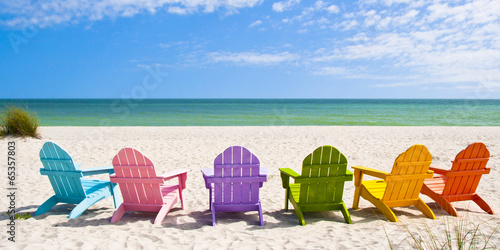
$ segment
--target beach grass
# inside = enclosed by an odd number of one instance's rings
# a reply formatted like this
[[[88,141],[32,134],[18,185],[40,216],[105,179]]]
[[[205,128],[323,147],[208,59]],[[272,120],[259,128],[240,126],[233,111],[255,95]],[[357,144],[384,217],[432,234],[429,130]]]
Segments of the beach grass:
[[[498,249],[496,245],[491,240],[492,236],[499,232],[500,225],[498,225],[489,233],[487,233],[480,228],[488,222],[477,223],[473,222],[468,219],[460,218],[451,218],[447,217],[443,228],[438,226],[430,226],[424,219],[421,226],[404,224],[401,226],[407,235],[405,239],[398,244],[394,244],[388,237],[390,249],[395,249],[404,248],[409,246],[413,249],[447,249],[451,250],[456,249]]]
[[[13,106],[8,106],[3,112],[0,117],[0,136],[12,135],[16,136],[40,138],[40,135],[37,130],[39,125],[39,120],[35,113],[30,113],[27,107],[24,109],[19,107]]]

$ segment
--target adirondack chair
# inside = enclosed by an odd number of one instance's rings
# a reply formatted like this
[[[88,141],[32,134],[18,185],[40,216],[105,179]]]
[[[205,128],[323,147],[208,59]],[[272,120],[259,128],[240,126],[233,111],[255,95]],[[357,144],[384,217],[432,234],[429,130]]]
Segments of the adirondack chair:
[[[267,169],[261,167],[258,158],[247,149],[240,146],[233,146],[228,148],[222,153],[217,156],[214,161],[214,169],[206,168],[202,169],[203,176],[206,188],[209,189],[209,202],[212,213],[212,222],[214,227],[216,222],[215,217],[215,212],[229,212],[258,211],[261,226],[263,226],[263,220],[261,203],[259,197],[259,189],[267,179]]]
[[[452,162],[451,170],[445,170],[433,167],[429,167],[438,175],[431,179],[425,180],[421,193],[430,197],[435,201],[450,215],[459,216],[456,210],[451,204],[451,202],[460,201],[472,200],[483,210],[490,214],[495,214],[491,208],[479,195],[475,193],[482,175],[490,173],[490,168],[486,167],[490,154],[484,143],[477,142],[470,145],[459,153]]]
[[[187,170],[176,170],[160,176],[156,175],[155,169],[154,165],[150,159],[137,150],[132,148],[122,148],[112,161],[115,172],[110,178],[111,182],[119,185],[124,201],[112,216],[111,223],[119,221],[126,211],[135,211],[158,212],[153,224],[161,224],[167,214],[176,202],[180,199],[182,209],[184,209],[182,191],[186,186]],[[177,179],[178,184],[165,184],[166,180]]]
[[[387,173],[382,171],[360,166],[353,166],[355,181],[355,192],[354,196],[353,209],[358,209],[359,199],[360,196],[369,201],[373,204],[391,221],[397,222],[397,219],[390,207],[399,207],[415,205],[423,214],[430,218],[435,219],[435,216],[431,209],[419,198],[419,194],[425,179],[432,178],[433,174],[429,169],[432,160],[432,156],[424,145],[417,145],[412,146],[396,158],[391,173]],[[363,181],[363,175],[364,173],[384,180],[377,180]]]
[[[317,148],[303,160],[301,176],[289,168],[280,168],[282,182],[282,186],[286,189],[285,206],[285,210],[288,211],[288,201],[290,201],[294,207],[296,214],[301,225],[305,225],[303,213],[308,212],[340,210],[344,217],[346,223],[352,224],[350,215],[342,199],[344,188],[344,182],[353,180],[352,173],[347,168],[347,159],[339,150],[331,146],[326,145]],[[290,183],[290,177],[294,179],[294,183]]]
[[[43,214],[47,212],[58,203],[78,204],[70,213],[68,218],[72,219],[78,217],[89,207],[99,201],[113,195],[115,208],[119,206],[121,202],[120,198],[117,194],[116,184],[113,184],[107,181],[83,178],[85,176],[114,173],[112,166],[88,169],[79,169],[80,164],[74,164],[70,155],[56,144],[52,142],[46,142],[42,147],[39,154],[43,166],[40,170],[41,175],[47,175],[54,191],[55,195],[46,200],[35,212],[35,216]]]

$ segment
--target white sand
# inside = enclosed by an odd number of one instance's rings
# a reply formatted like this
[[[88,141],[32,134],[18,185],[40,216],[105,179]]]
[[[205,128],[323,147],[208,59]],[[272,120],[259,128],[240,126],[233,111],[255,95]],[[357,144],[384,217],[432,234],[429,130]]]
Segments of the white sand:
[[[350,166],[359,165],[390,171],[397,155],[416,143],[426,145],[433,156],[433,165],[448,169],[456,154],[470,143],[478,141],[486,144],[492,155],[488,164],[492,170],[490,174],[483,176],[477,192],[500,214],[500,158],[500,127],[333,127],[40,127],[42,140],[5,138],[0,145],[2,199],[1,204],[0,247],[38,249],[58,248],[75,249],[113,248],[150,249],[160,248],[175,249],[214,249],[221,248],[242,249],[269,248],[278,249],[317,248],[340,249],[348,248],[365,249],[389,248],[388,237],[401,249],[408,249],[409,245],[402,241],[409,236],[403,227],[408,226],[411,232],[417,232],[427,225],[443,239],[446,225],[452,227],[458,220],[448,215],[427,197],[422,196],[436,214],[437,220],[428,219],[414,207],[398,208],[393,209],[400,222],[396,223],[390,222],[370,203],[362,198],[359,210],[351,210],[354,190],[353,182],[346,183],[344,200],[352,216],[353,224],[347,225],[339,211],[311,213],[305,214],[306,226],[300,226],[292,206],[290,211],[284,212],[284,200],[285,192],[282,188],[278,168],[289,167],[300,172],[302,159],[320,145],[333,145],[346,155]],[[156,213],[136,212],[127,212],[116,225],[109,222],[114,210],[112,198],[98,202],[76,219],[66,219],[74,205],[59,204],[46,214],[26,220],[17,220],[16,243],[7,242],[7,178],[6,167],[7,141],[16,140],[17,150],[17,208],[20,213],[28,212],[34,213],[39,205],[54,194],[47,177],[39,174],[40,162],[38,152],[45,141],[54,141],[73,156],[74,162],[83,163],[82,168],[110,165],[113,157],[122,147],[134,147],[154,161],[158,174],[179,168],[189,168],[187,187],[184,193],[186,209],[180,211],[180,205],[176,204],[159,227],[152,224]],[[259,227],[257,212],[237,213],[217,213],[217,226],[211,227],[211,215],[208,209],[208,192],[205,188],[200,168],[212,167],[214,158],[232,144],[246,147],[260,159],[262,166],[268,167],[269,177],[261,191],[265,225]],[[489,236],[500,222],[500,216],[486,214],[472,201],[454,203],[459,212],[469,225],[481,225],[479,229]],[[492,237],[490,241],[500,248],[500,229]],[[106,174],[98,178],[107,179]]]

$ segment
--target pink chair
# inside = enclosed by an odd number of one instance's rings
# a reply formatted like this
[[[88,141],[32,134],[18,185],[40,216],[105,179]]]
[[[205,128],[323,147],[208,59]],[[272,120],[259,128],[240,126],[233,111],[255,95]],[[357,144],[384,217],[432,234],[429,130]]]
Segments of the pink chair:
[[[137,211],[158,212],[153,224],[160,224],[173,205],[180,199],[182,209],[184,209],[182,191],[186,186],[187,170],[177,170],[161,176],[157,176],[152,161],[137,150],[132,148],[122,148],[113,159],[113,166],[116,174],[110,175],[111,182],[119,185],[124,201],[115,212],[110,223],[118,222],[126,211]],[[165,184],[164,182],[174,178],[178,180],[178,184]]]

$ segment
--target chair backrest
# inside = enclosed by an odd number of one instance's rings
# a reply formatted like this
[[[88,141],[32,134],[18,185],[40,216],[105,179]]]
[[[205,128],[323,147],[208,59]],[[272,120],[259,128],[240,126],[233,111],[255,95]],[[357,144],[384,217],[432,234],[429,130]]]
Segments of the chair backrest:
[[[485,173],[486,165],[489,159],[490,155],[489,151],[483,143],[477,142],[471,144],[456,156],[451,169],[455,173],[447,173],[447,181],[443,191],[443,195],[471,194],[475,192],[479,183],[481,176]]]
[[[233,146],[228,148],[222,153],[217,156],[214,161],[214,176],[213,180],[214,186],[214,204],[256,204],[259,200],[259,189],[263,181],[263,177],[259,177],[260,165],[258,158],[247,149],[240,146]]]
[[[339,150],[334,147],[327,145],[317,148],[303,160],[301,177],[295,178],[295,183],[300,183],[301,186],[299,200],[301,204],[328,204],[341,202],[344,188],[344,184],[346,180],[352,180],[352,176],[346,177],[347,159]]]
[[[116,177],[112,178],[112,182],[118,183],[125,203],[138,204],[163,204],[163,197],[160,190],[160,185],[164,183],[163,178],[157,177],[154,166],[151,160],[136,149],[130,148],[122,148],[113,159],[112,163],[114,168]]]
[[[86,194],[81,182],[82,174],[81,170],[77,169],[70,155],[56,144],[52,142],[46,142],[42,147],[39,154],[43,167],[39,172],[43,175],[47,175],[54,191],[57,196],[80,198],[86,198]]]
[[[422,145],[417,144],[412,146],[407,150],[398,156],[395,161],[390,176],[386,178],[387,185],[382,200],[385,201],[408,200],[417,200],[425,178],[429,178],[427,174],[432,160],[432,156],[426,147]]]

